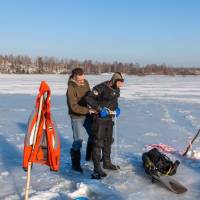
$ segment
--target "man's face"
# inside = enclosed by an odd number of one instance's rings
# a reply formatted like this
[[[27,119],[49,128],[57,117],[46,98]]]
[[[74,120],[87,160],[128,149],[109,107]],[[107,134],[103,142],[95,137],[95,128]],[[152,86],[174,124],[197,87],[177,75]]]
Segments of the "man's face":
[[[80,85],[84,85],[84,82],[85,78],[84,74],[82,75],[76,75],[74,78],[76,82]]]
[[[116,83],[116,87],[119,88],[120,88],[124,86],[124,82],[120,81],[117,81]]]

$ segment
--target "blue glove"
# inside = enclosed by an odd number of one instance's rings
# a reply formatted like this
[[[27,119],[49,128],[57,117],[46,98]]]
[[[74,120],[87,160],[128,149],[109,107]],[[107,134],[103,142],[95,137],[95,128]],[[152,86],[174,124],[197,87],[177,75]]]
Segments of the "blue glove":
[[[99,113],[100,117],[104,118],[108,116],[109,114],[109,112],[107,108],[105,107],[103,107],[100,111]]]
[[[118,107],[115,109],[116,117],[120,117],[119,116],[121,112],[119,107]]]

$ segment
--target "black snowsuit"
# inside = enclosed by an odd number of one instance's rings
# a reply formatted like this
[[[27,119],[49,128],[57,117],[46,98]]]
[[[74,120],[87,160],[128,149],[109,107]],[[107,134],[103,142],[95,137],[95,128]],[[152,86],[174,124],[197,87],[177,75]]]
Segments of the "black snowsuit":
[[[94,165],[94,172],[98,172],[101,171],[100,163],[101,157],[101,150],[103,154],[103,167],[109,169],[111,169],[111,165],[113,166],[115,165],[112,165],[110,156],[111,152],[111,145],[114,141],[113,136],[113,127],[114,123],[112,119],[112,116],[110,115],[104,118],[102,118],[97,114],[93,115],[92,134],[93,148],[92,157]],[[111,87],[109,81],[100,84],[94,87],[92,91],[88,93],[85,99],[88,105],[99,112],[103,107],[109,108],[112,112],[113,111],[118,107],[118,98],[120,95],[120,91],[117,87],[117,89]]]

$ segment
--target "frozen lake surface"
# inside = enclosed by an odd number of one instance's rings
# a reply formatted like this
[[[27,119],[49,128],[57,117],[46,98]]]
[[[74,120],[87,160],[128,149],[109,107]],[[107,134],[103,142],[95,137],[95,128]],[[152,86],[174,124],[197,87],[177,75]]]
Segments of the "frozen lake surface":
[[[196,76],[188,76],[184,77],[178,76],[173,77],[163,76],[148,76],[144,77],[128,76],[125,77],[125,86],[122,90],[119,102],[121,110],[121,115],[117,122],[117,143],[118,155],[117,162],[121,166],[121,170],[117,172],[113,172],[107,171],[108,176],[100,181],[95,180],[91,180],[92,164],[84,161],[85,153],[85,141],[82,151],[82,164],[85,172],[81,174],[72,171],[69,151],[71,147],[72,139],[72,134],[69,116],[68,117],[67,110],[65,92],[66,94],[68,76],[64,75],[0,75],[0,189],[0,199],[14,200],[23,199],[25,183],[26,183],[26,174],[21,168],[23,149],[23,143],[26,130],[26,126],[28,118],[35,104],[35,99],[41,80],[45,80],[50,85],[52,92],[52,114],[57,124],[61,137],[61,170],[57,173],[49,171],[48,167],[35,164],[32,170],[31,183],[30,199],[34,200],[38,199],[72,199],[79,196],[86,196],[90,199],[94,199],[119,200],[123,199],[134,200],[166,200],[170,199],[177,200],[199,200],[200,196],[200,160],[193,160],[173,154],[168,155],[174,160],[179,159],[181,163],[177,173],[174,177],[188,188],[188,192],[181,195],[177,195],[156,184],[152,184],[145,174],[142,165],[141,156],[144,151],[146,145],[154,143],[163,143],[171,146],[175,148],[179,151],[186,148],[189,138],[195,135],[200,127],[200,77]],[[105,80],[109,79],[111,75],[92,76],[90,74],[87,78],[92,86]],[[200,143],[197,138],[193,147],[196,151],[200,151]],[[86,142],[87,136],[84,137]]]

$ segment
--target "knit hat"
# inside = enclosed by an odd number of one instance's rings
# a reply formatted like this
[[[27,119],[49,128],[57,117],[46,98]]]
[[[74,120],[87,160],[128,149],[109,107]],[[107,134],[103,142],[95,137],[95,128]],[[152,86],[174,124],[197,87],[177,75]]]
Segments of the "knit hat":
[[[111,81],[112,85],[116,85],[114,84],[118,81],[124,82],[124,78],[123,78],[121,73],[119,72],[115,72],[112,77],[110,81]]]

